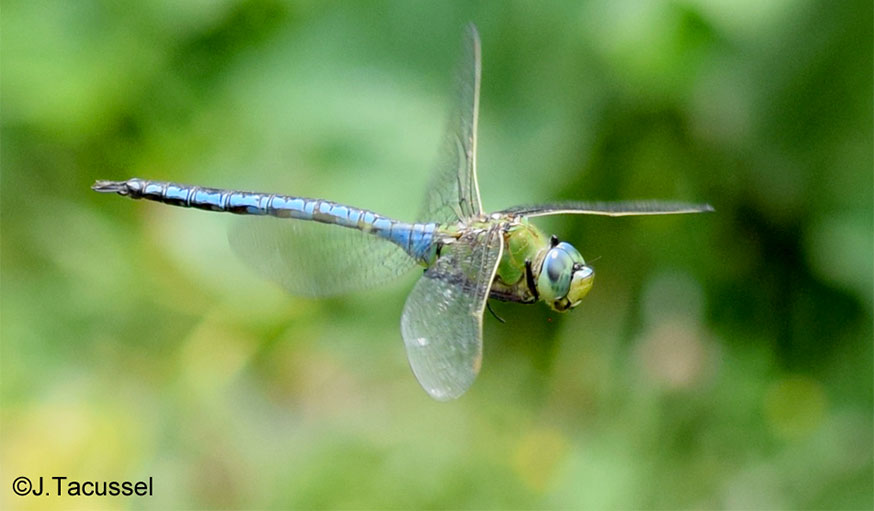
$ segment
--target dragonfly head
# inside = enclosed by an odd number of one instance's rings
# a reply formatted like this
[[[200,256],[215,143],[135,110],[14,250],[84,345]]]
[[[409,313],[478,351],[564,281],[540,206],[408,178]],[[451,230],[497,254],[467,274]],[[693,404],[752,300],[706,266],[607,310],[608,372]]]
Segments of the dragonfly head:
[[[548,306],[557,311],[563,312],[576,307],[589,292],[594,282],[594,269],[586,264],[580,253],[571,244],[564,242],[560,242],[553,236],[551,245],[544,258],[536,284],[538,293]]]

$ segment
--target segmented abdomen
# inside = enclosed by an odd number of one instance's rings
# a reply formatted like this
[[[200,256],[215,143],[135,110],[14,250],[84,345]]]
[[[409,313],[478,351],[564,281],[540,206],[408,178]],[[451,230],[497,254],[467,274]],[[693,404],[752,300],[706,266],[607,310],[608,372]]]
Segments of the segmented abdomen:
[[[395,243],[416,259],[423,262],[428,262],[434,232],[437,227],[435,223],[404,223],[369,211],[324,200],[263,193],[226,190],[135,178],[125,181],[97,181],[92,187],[95,191],[113,193],[136,199],[145,199],[176,206],[247,215],[264,215],[314,221],[358,229]]]

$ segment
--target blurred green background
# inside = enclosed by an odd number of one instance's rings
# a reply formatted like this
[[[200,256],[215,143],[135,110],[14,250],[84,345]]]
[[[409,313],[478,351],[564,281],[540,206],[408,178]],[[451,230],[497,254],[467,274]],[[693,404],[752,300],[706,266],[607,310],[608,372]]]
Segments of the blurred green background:
[[[780,1],[396,2],[367,3],[263,0],[110,2],[4,1],[2,5],[2,499],[5,508],[162,508],[685,508],[708,509],[870,508],[872,504],[872,217],[872,4],[865,1]],[[410,220],[418,212],[448,110],[451,73],[464,23],[477,23],[484,43],[478,174],[486,210],[547,200],[660,198],[713,203],[714,214],[665,218],[555,218],[540,224],[575,244],[599,272],[595,289],[580,308],[562,316],[542,306],[493,305],[506,324],[486,316],[484,368],[472,389],[457,402],[435,403],[420,389],[407,365],[399,330],[400,310],[416,275],[379,290],[326,300],[298,299],[259,279],[233,256],[225,238],[230,217],[99,195],[88,190],[93,180],[138,177],[328,198]],[[8,487],[18,475],[104,480],[154,478],[155,496],[143,498],[16,498]]]

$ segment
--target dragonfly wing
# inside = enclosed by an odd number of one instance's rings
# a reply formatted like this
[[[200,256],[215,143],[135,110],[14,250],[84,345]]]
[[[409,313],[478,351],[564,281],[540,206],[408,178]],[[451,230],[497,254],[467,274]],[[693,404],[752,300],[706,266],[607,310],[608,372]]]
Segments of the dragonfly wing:
[[[399,247],[389,242],[355,229],[301,220],[258,217],[238,217],[229,232],[229,241],[236,254],[263,277],[278,283],[292,294],[300,296],[322,297],[375,287],[393,280],[418,264]]]
[[[482,356],[482,329],[483,313],[502,250],[502,236],[499,226],[487,230],[466,232],[457,242],[443,246],[441,255],[419,280],[407,299],[401,320],[401,328],[410,365],[418,381],[430,396],[441,401],[457,398],[468,389],[479,372]]]
[[[563,214],[576,214],[597,215],[617,217],[622,216],[657,215],[699,213],[715,211],[709,204],[697,204],[681,202],[672,202],[652,200],[644,200],[642,201],[599,202],[585,202],[573,201],[536,205],[517,206],[503,210],[498,213],[514,216],[526,216],[530,217]]]
[[[481,50],[479,36],[473,24],[467,26],[463,42],[463,51],[456,68],[453,101],[443,141],[434,174],[428,190],[423,211],[420,219],[428,222],[451,223],[482,215],[482,209],[476,173],[476,138],[481,70]]]

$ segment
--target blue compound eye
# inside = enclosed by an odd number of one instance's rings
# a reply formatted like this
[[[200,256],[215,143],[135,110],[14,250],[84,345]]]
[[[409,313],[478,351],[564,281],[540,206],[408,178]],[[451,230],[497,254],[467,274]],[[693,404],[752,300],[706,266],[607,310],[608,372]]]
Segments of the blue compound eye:
[[[583,257],[575,247],[569,243],[565,242],[560,242],[553,248],[562,250],[576,263],[585,264]]]
[[[538,280],[538,291],[543,299],[549,303],[560,299],[566,296],[569,290],[574,268],[574,261],[570,254],[561,247],[557,246],[548,251],[544,259],[540,274]]]
[[[565,311],[576,306],[590,289],[594,278],[594,273],[591,267],[587,266],[582,256],[572,245],[561,241],[548,250],[542,264],[540,273],[536,283],[538,292],[543,300],[552,308],[557,311]]]

